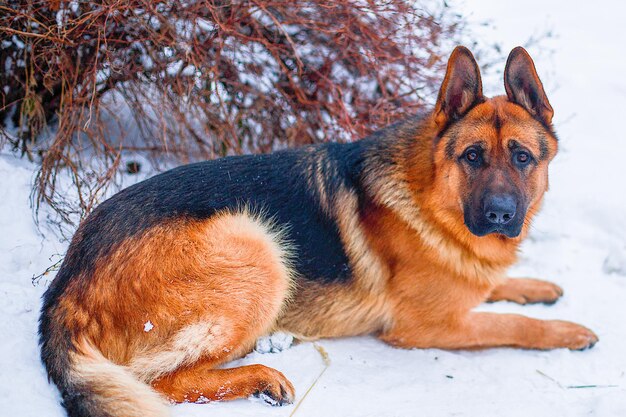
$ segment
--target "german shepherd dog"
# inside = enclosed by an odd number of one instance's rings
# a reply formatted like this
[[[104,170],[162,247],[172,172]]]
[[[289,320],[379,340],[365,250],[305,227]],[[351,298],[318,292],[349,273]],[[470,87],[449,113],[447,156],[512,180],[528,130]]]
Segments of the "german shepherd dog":
[[[178,167],[123,190],[97,207],[78,228],[57,276],[44,295],[39,328],[42,358],[50,377],[59,388],[69,416],[167,416],[167,402],[194,402],[228,400],[257,395],[276,405],[294,401],[294,387],[279,371],[260,365],[225,368],[220,366],[249,352],[259,337],[280,329],[304,340],[371,334],[392,345],[404,348],[470,349],[507,346],[530,349],[587,349],[599,340],[593,332],[572,322],[535,320],[521,315],[471,311],[481,302],[507,300],[519,303],[554,303],[563,293],[557,285],[536,279],[508,279],[504,271],[516,261],[516,253],[548,187],[548,165],[557,152],[557,140],[551,123],[553,111],[529,54],[520,46],[511,52],[504,71],[505,96],[484,98],[478,64],[469,50],[458,46],[451,55],[436,104],[431,113],[396,124],[354,143],[329,143],[261,155],[230,157]]]

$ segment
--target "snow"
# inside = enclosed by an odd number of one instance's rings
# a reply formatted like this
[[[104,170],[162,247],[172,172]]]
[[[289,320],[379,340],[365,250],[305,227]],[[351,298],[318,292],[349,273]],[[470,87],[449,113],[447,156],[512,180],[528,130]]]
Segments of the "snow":
[[[25,47],[25,43],[20,40],[16,35],[13,35],[12,40],[13,44],[19,49],[24,49]]]
[[[618,274],[626,277],[626,245],[625,246],[612,248],[605,260],[603,265],[603,269],[605,273],[610,274]]]
[[[143,328],[144,332],[150,332],[154,327],[154,326],[151,321],[147,321],[144,325]]]
[[[206,19],[198,18],[195,22],[199,29],[200,30],[207,33],[210,33],[216,30],[216,26],[214,23],[207,20]]]
[[[52,238],[43,239],[38,232],[32,218],[29,203],[29,190],[32,180],[34,168],[28,163],[1,152],[0,157],[0,364],[0,416],[30,416],[45,415],[53,417],[64,415],[59,405],[59,395],[48,383],[38,356],[37,337],[36,333],[40,297],[52,277],[43,276],[38,285],[31,285],[32,276],[40,273],[59,259],[57,254],[64,253],[66,247]]]
[[[296,405],[277,408],[246,400],[227,403],[187,404],[173,407],[173,416],[288,416],[296,410],[295,416],[380,417],[431,416],[626,416],[626,236],[626,167],[620,146],[626,142],[623,124],[626,89],[626,61],[622,52],[626,34],[622,21],[626,6],[616,0],[582,8],[565,1],[526,0],[519,9],[499,0],[483,0],[462,6],[476,21],[491,20],[495,28],[482,27],[476,36],[484,42],[500,42],[506,51],[551,26],[557,35],[546,46],[555,51],[553,55],[540,48],[530,48],[553,105],[561,150],[551,167],[550,192],[512,275],[546,278],[564,287],[565,295],[555,306],[520,306],[509,303],[488,304],[479,308],[486,311],[513,312],[546,319],[558,318],[579,322],[596,331],[601,341],[591,350],[576,352],[561,350],[546,352],[499,349],[480,351],[402,350],[391,348],[369,336],[315,342],[328,353],[329,366],[313,342],[293,343],[282,335],[260,341],[257,350],[228,366],[260,363],[282,371],[296,387]],[[0,391],[0,416],[64,416],[56,389],[47,382],[38,354],[36,327],[41,295],[54,274],[49,274],[32,284],[30,279],[58,260],[67,247],[48,233],[44,239],[38,231],[30,214],[29,197],[35,166],[0,149]],[[503,93],[502,80],[495,74],[485,76],[486,93]]]

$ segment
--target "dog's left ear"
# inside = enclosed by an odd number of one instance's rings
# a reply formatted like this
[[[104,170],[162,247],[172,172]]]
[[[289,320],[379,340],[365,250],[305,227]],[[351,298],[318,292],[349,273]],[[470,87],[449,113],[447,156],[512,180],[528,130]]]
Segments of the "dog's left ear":
[[[511,52],[507,61],[504,73],[504,79],[505,89],[509,100],[525,108],[528,112],[548,125],[550,125],[553,115],[553,109],[550,104],[546,95],[532,59],[525,49],[521,47],[516,47]]]
[[[435,108],[435,120],[437,124],[442,129],[450,122],[458,119],[464,115],[472,106],[479,102],[484,100],[482,92],[482,82],[479,68],[471,52],[465,46],[457,46],[452,53],[448,62],[446,74],[440,90]]]

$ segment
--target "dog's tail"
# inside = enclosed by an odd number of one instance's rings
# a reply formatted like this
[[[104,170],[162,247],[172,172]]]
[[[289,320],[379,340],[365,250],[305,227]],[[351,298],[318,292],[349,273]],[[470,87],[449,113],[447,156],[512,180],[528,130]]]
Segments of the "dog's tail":
[[[72,342],[68,331],[44,310],[40,323],[41,356],[50,377],[59,388],[69,417],[162,417],[169,416],[169,409],[165,400],[148,385],[136,378],[126,367],[115,364],[104,357],[98,349],[84,339],[76,343]]]

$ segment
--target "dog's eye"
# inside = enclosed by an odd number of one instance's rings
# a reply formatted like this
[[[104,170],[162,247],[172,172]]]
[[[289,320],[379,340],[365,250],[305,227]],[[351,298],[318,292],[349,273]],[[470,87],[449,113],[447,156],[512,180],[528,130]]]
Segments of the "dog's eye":
[[[465,160],[471,164],[472,165],[480,165],[481,161],[481,156],[480,151],[474,148],[470,148],[465,151],[464,156]]]
[[[518,166],[525,166],[531,161],[531,157],[529,153],[524,151],[520,151],[516,153],[515,152],[514,159],[515,161]]]

